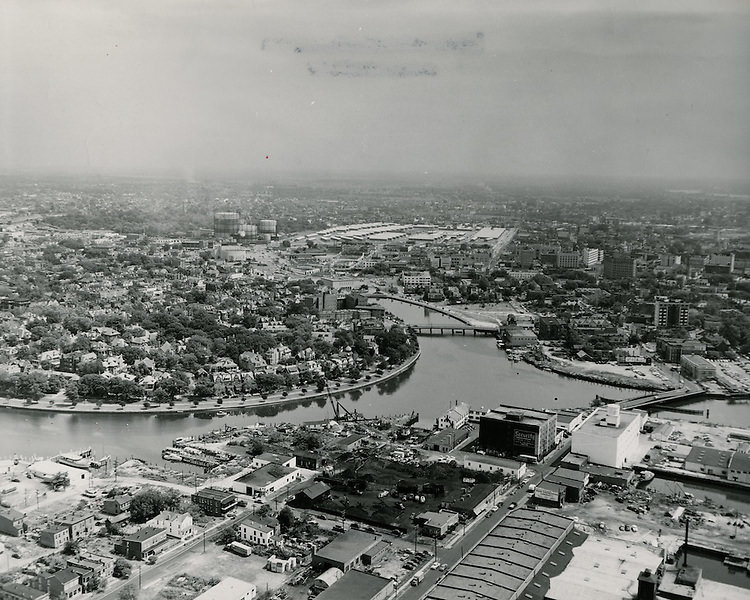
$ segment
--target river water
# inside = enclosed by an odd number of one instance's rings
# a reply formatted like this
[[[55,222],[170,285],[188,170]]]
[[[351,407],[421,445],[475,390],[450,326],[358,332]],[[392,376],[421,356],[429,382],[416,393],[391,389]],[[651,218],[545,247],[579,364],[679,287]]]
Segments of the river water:
[[[350,410],[356,409],[368,417],[407,413],[414,409],[420,414],[420,425],[429,426],[455,402],[466,402],[476,408],[489,408],[502,404],[540,408],[584,407],[589,405],[597,394],[614,399],[635,395],[633,391],[563,377],[537,369],[525,363],[510,363],[504,351],[497,349],[494,338],[465,336],[420,337],[422,353],[414,368],[399,377],[368,389],[347,394],[340,401]],[[96,454],[122,458],[134,456],[151,461],[161,460],[161,451],[176,437],[203,433],[225,425],[244,426],[262,422],[287,422],[298,423],[331,418],[333,413],[329,404],[323,399],[280,406],[265,406],[251,412],[207,419],[193,416],[122,414],[50,414],[27,411],[0,410],[0,458],[14,455],[41,456],[91,446]],[[412,324],[449,324],[451,318],[431,313],[419,307],[388,301],[381,301],[387,309]],[[734,415],[730,412],[726,422],[733,422]],[[718,415],[712,406],[711,417]]]

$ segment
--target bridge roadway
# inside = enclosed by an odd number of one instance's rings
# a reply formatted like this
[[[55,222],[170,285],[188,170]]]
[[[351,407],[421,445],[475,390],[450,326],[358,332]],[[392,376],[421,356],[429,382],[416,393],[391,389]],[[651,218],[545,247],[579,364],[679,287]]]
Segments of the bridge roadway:
[[[442,306],[432,304],[419,300],[406,297],[378,292],[367,296],[372,299],[387,299],[402,302],[429,309],[435,312],[452,318],[460,322],[463,326],[421,324],[415,325],[410,324],[418,333],[422,333],[434,335],[465,335],[467,331],[472,331],[474,335],[493,335],[499,332],[499,324],[488,321],[483,321],[472,319],[460,313],[452,311]],[[455,334],[451,329],[455,330]]]
[[[496,335],[499,331],[498,326],[492,326],[490,323],[485,326],[463,325],[438,325],[432,324],[418,325],[410,324],[409,327],[415,331],[419,335],[461,335],[465,336],[468,332],[475,336],[479,335],[492,336]]]
[[[707,393],[703,390],[690,391],[687,387],[669,392],[653,393],[625,400],[618,402],[623,410],[644,408],[676,402],[695,399]]]

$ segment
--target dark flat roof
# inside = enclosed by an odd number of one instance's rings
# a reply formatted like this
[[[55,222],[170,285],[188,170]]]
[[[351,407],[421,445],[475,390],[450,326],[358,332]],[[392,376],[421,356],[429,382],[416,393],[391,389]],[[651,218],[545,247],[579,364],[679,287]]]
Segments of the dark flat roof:
[[[346,573],[338,581],[318,595],[317,598],[321,600],[370,600],[375,597],[385,588],[392,584],[392,580],[355,570],[351,570]]]
[[[351,529],[340,535],[316,553],[317,556],[335,562],[346,563],[354,559],[372,548],[380,538],[372,534]]]

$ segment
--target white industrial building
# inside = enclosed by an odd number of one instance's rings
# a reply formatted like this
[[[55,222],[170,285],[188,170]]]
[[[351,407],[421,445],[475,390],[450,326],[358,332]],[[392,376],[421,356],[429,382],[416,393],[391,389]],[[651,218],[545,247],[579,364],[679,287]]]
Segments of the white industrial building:
[[[640,411],[621,411],[619,404],[611,404],[595,411],[572,436],[572,453],[586,455],[591,463],[616,468],[625,468],[639,459],[639,438],[643,418],[645,414]]]

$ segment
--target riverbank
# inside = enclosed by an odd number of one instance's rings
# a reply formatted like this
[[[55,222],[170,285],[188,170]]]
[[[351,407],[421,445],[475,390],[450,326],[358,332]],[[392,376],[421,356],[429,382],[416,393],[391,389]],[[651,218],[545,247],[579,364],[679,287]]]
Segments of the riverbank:
[[[546,355],[542,356],[527,352],[522,354],[522,359],[536,368],[553,372],[559,375],[612,386],[647,391],[669,391],[676,388],[670,384],[651,380],[644,380],[619,374],[602,371],[581,369],[577,366],[550,357]]]
[[[300,391],[298,395],[293,396],[291,391],[286,397],[279,393],[271,394],[266,399],[256,395],[234,398],[223,398],[210,405],[208,400],[195,405],[192,401],[174,402],[173,406],[161,404],[151,404],[147,407],[142,402],[129,404],[123,406],[82,402],[73,405],[68,401],[59,405],[55,400],[59,395],[42,400],[37,404],[29,404],[25,399],[7,398],[0,400],[0,408],[51,413],[86,414],[167,414],[173,415],[208,414],[298,403],[328,398],[329,391],[307,393]],[[365,371],[357,381],[343,384],[330,390],[330,395],[337,396],[384,383],[401,375],[413,367],[422,354],[420,349],[403,363],[385,372],[381,375],[377,375],[370,371]]]

